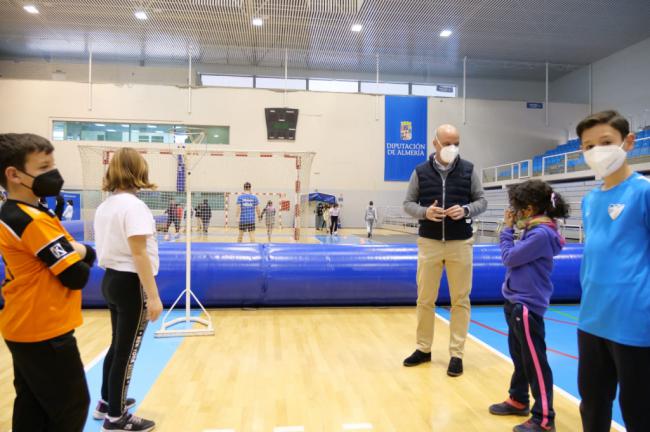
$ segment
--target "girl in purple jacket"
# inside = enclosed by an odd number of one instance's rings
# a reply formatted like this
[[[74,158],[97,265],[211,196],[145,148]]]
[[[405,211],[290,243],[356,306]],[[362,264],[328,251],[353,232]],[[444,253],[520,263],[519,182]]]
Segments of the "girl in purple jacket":
[[[507,270],[502,292],[506,300],[504,307],[506,321],[509,329],[508,335],[509,351],[514,364],[514,370],[511,380],[508,400],[489,407],[490,414],[507,415],[532,416],[528,421],[515,427],[514,432],[554,431],[553,388],[553,379],[546,355],[545,330],[543,317],[548,307],[553,288],[550,276],[553,268],[553,258],[560,253],[565,242],[558,232],[556,218],[568,218],[569,206],[547,183],[537,180],[530,180],[512,187],[509,191],[510,208],[506,210],[504,218],[505,227],[500,235],[500,244],[503,263]],[[521,240],[515,244],[513,225],[522,230]],[[530,410],[529,400],[529,385],[535,402]]]

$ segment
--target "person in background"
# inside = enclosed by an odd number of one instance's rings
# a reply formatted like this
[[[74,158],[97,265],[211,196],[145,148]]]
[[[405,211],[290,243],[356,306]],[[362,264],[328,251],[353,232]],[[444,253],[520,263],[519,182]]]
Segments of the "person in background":
[[[169,230],[171,225],[173,224],[175,228],[176,233],[176,237],[178,237],[180,230],[180,217],[182,214],[182,210],[176,202],[175,198],[171,198],[167,208],[164,214],[167,214],[167,218],[165,230],[165,240],[170,240]],[[180,210],[180,214],[179,216],[179,208]]]
[[[62,216],[63,216],[63,220],[67,221],[71,221],[73,217],[74,209],[72,200],[68,200],[66,204],[66,206]]]
[[[370,201],[368,206],[365,211],[364,218],[366,223],[367,231],[367,237],[370,238],[372,237],[374,224],[375,224],[378,218],[377,215],[377,211],[374,206],[373,201]]]
[[[339,204],[335,203],[330,211],[330,236],[334,235],[334,234],[338,235],[338,227],[339,223],[340,211]]]
[[[328,232],[330,231],[330,223],[331,219],[330,215],[331,211],[331,207],[328,203],[324,205],[323,218],[323,227],[327,233]]]
[[[202,203],[198,205],[196,212],[197,216],[201,221],[201,226],[203,235],[207,235],[212,215],[212,210],[209,204],[207,199],[204,199]]]
[[[276,214],[276,210],[273,205],[273,201],[269,200],[266,207],[263,210],[260,216],[260,220],[265,219],[265,223],[267,231],[268,241],[271,242],[271,238],[275,222]]]
[[[244,185],[244,194],[239,195],[237,199],[237,218],[239,222],[239,232],[237,241],[241,243],[243,239],[244,232],[249,232],[249,237],[251,242],[255,242],[255,226],[256,214],[259,219],[260,214],[259,205],[259,199],[251,193],[251,183],[247,182]]]
[[[316,230],[322,230],[324,219],[323,221],[324,206],[322,202],[319,202],[316,207],[315,212],[315,226]]]
[[[58,194],[55,199],[56,202],[54,211],[55,215],[60,219],[58,220],[63,220],[63,214],[65,205],[65,201],[63,196],[60,194]]]

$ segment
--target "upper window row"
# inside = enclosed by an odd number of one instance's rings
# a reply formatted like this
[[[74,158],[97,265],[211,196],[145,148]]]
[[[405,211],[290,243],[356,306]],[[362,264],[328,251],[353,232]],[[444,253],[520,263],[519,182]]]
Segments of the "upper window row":
[[[118,123],[106,122],[68,121],[54,120],[53,124],[52,137],[53,141],[100,141],[123,142],[158,143],[178,144],[183,143],[190,143],[194,136],[189,136],[187,128],[204,133],[202,143],[213,144],[229,144],[229,126],[184,125],[122,122]]]
[[[201,84],[204,86],[271,89],[304,90],[326,92],[357,93],[393,95],[410,95],[440,97],[457,97],[457,86],[450,84],[418,84],[383,82],[371,82],[347,80],[335,80],[315,79],[279,78],[244,76],[201,74]]]

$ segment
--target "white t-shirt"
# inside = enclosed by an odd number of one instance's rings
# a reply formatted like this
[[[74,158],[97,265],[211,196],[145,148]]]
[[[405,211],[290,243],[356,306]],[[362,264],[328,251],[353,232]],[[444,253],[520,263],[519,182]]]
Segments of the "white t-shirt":
[[[68,204],[65,208],[65,209],[62,216],[64,220],[68,221],[72,220],[74,210],[72,205]]]
[[[137,235],[147,235],[146,250],[152,265],[153,274],[157,275],[159,267],[158,246],[156,235],[156,225],[152,213],[145,203],[130,193],[118,193],[112,195],[97,208],[94,221],[94,229],[96,244],[96,250],[99,265],[103,268],[136,273],[136,270],[128,242],[128,238]]]

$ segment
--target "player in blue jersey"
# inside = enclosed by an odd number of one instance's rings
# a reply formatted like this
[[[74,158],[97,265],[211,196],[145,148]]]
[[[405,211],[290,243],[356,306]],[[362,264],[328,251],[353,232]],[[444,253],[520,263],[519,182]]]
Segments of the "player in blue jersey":
[[[581,272],[582,296],[578,329],[579,361],[578,382],[582,400],[580,408],[584,430],[592,432],[610,431],[612,406],[619,385],[620,391],[619,400],[625,426],[629,432],[650,431],[650,411],[648,407],[648,391],[650,387],[650,180],[633,171],[626,161],[627,152],[633,149],[635,136],[630,133],[628,121],[616,111],[605,111],[588,116],[578,124],[577,129],[586,162],[604,183],[584,197],[582,205],[583,220],[586,238]]]
[[[238,196],[237,203],[237,219],[239,222],[239,227],[238,242],[242,242],[243,238],[244,232],[249,232],[250,242],[255,242],[255,225],[256,219],[260,217],[259,200],[255,195],[251,194],[251,183],[247,182],[244,185],[244,193]]]

